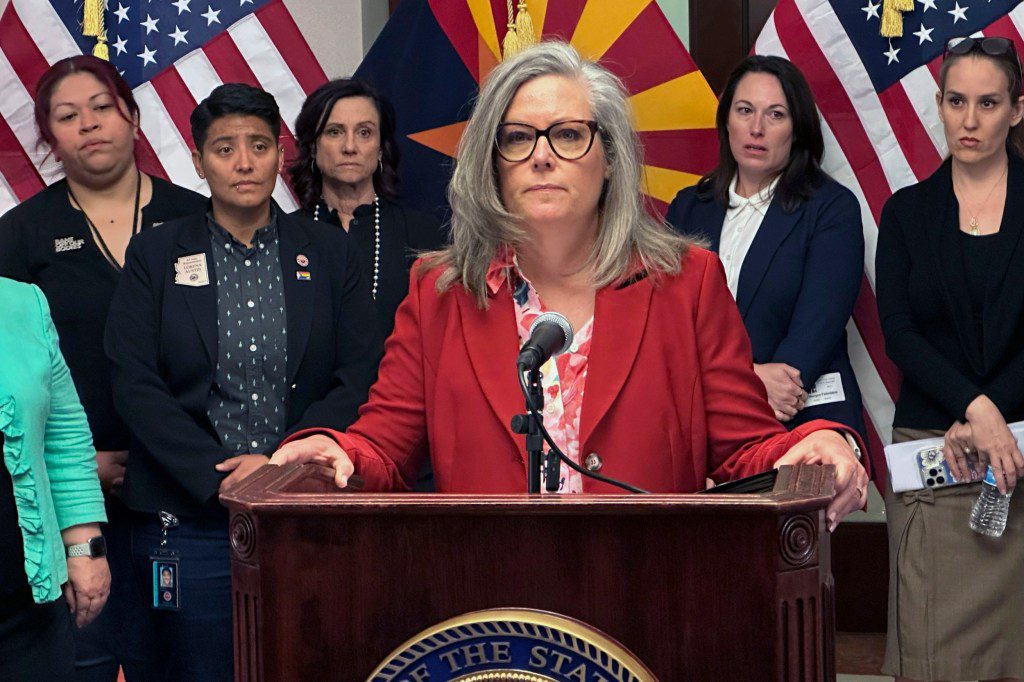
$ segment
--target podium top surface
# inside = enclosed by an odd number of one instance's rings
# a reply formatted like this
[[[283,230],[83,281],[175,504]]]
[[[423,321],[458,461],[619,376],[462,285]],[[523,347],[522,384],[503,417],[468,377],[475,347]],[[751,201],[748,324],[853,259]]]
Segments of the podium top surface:
[[[221,496],[221,500],[234,511],[244,510],[272,514],[378,514],[384,512],[401,514],[450,513],[473,514],[509,513],[524,514],[648,514],[698,513],[702,511],[750,513],[765,512],[784,514],[824,508],[832,498],[834,487],[834,467],[813,465],[786,466],[781,468],[773,490],[763,494],[577,494],[571,495],[503,494],[398,493],[360,492],[361,482],[355,475],[346,489],[336,489],[331,470],[318,464],[278,466],[266,465],[237,487]]]

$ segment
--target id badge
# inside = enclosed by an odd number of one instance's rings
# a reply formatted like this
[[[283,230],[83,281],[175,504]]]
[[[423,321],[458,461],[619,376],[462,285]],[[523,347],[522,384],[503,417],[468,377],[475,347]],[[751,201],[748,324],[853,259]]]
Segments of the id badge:
[[[176,551],[159,548],[152,551],[150,558],[152,566],[152,607],[157,610],[165,610],[176,611],[180,610],[180,560]]]

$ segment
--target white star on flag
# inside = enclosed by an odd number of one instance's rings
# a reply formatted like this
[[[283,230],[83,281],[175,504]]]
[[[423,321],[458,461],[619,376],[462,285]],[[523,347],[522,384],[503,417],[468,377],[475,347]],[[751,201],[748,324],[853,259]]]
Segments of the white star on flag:
[[[116,42],[112,43],[112,47],[113,47],[117,50],[117,54],[124,54],[127,50],[127,42],[123,37],[118,37]]]
[[[956,1],[954,9],[947,12],[949,14],[953,16],[953,22],[954,24],[961,20],[967,21],[966,14],[968,7],[960,7],[959,3]]]
[[[208,9],[207,12],[200,15],[207,19],[208,25],[209,27],[213,23],[221,23],[219,19],[220,10],[213,10],[212,7],[208,5]]]
[[[188,42],[185,36],[188,32],[187,30],[183,31],[176,25],[175,27],[175,31],[168,36],[174,40],[176,45]]]
[[[137,55],[137,56],[143,60],[143,67],[150,63],[156,65],[155,55],[157,50],[150,50],[148,46],[144,46],[143,52]]]
[[[928,9],[937,9],[935,2],[937,0],[918,0],[924,7],[923,12],[927,12]]]
[[[184,12],[190,12],[189,3],[190,5],[191,0],[177,0],[171,4],[178,9],[178,14],[180,15]]]
[[[932,42],[931,33],[935,30],[934,28],[926,29],[923,23],[921,23],[920,31],[912,33],[919,38],[919,45],[922,45],[925,41]]]
[[[894,62],[899,62],[898,55],[900,48],[894,48],[890,41],[889,50],[883,53],[889,59],[888,64],[892,64]]]
[[[147,36],[150,32],[158,31],[157,26],[159,19],[157,18],[152,18],[151,15],[147,14],[147,20],[139,23],[146,28],[146,32]]]
[[[871,0],[868,0],[868,5],[860,9],[866,13],[866,20],[870,20],[872,18],[879,18],[879,14],[878,12],[881,5],[881,0],[877,3],[872,4]]]
[[[129,21],[128,13],[130,8],[123,6],[119,2],[118,9],[113,12],[118,18],[118,23],[125,21]]]

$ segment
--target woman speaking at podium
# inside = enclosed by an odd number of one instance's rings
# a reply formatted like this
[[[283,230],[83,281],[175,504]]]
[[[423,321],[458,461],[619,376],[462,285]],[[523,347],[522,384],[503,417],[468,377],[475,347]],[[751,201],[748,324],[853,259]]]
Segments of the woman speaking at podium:
[[[680,236],[646,212],[641,197],[642,151],[632,128],[626,90],[613,74],[580,56],[567,44],[547,42],[528,49],[496,67],[484,84],[460,145],[458,163],[448,191],[452,212],[452,245],[423,259],[412,272],[409,294],[400,307],[376,384],[356,423],[343,433],[325,429],[302,431],[273,455],[272,464],[315,461],[333,466],[339,487],[355,471],[370,490],[408,490],[424,458],[430,456],[439,492],[509,493],[528,489],[524,439],[511,429],[510,420],[525,404],[516,376],[516,358],[535,318],[546,311],[562,312],[576,332],[569,350],[543,365],[543,422],[558,447],[581,467],[654,492],[691,492],[703,489],[707,478],[722,481],[757,473],[780,463],[835,463],[838,493],[828,511],[830,526],[865,502],[867,477],[845,435],[856,437],[848,428],[819,419],[787,432],[775,418],[752,366],[750,346],[717,257]],[[615,492],[615,487],[582,476],[562,463],[557,492]]]

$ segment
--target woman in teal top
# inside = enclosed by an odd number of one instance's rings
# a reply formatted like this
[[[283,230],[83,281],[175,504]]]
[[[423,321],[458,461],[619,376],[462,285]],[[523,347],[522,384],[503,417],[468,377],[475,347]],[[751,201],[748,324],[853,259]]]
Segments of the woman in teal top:
[[[72,674],[73,661],[72,618],[80,628],[100,612],[109,592],[110,580],[99,524],[106,519],[90,431],[67,367],[61,354],[46,300],[37,287],[0,278],[0,433],[4,466],[0,468],[0,670],[5,680],[40,679],[68,679]]]

